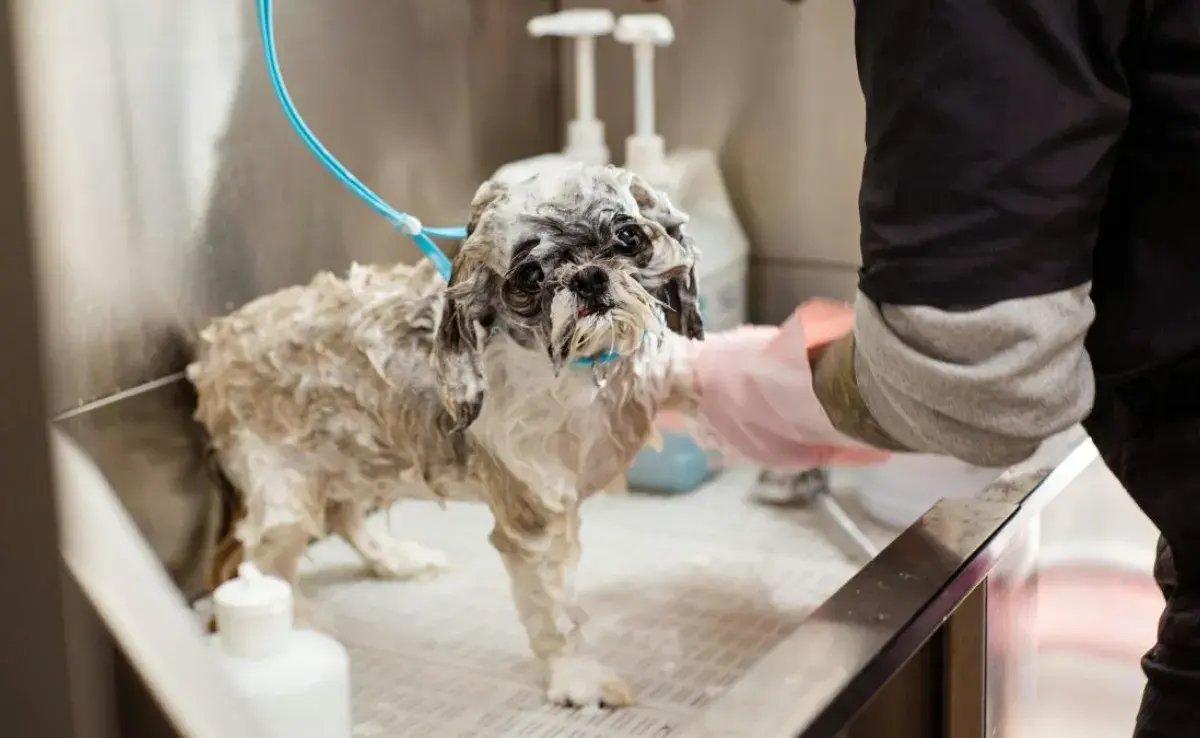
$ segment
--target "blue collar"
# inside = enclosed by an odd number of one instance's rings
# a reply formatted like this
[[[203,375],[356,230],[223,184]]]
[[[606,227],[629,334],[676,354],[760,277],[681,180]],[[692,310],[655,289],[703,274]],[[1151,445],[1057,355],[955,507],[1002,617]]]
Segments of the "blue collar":
[[[621,354],[608,350],[604,350],[597,355],[586,357],[579,357],[571,361],[571,366],[575,367],[584,368],[607,365],[616,361],[621,358]],[[643,331],[641,342],[639,344],[639,348],[645,343],[648,333]],[[497,331],[493,330],[492,335],[496,335]]]
[[[577,358],[572,361],[572,366],[579,367],[592,367],[598,365],[606,365],[615,361],[622,357],[620,355],[607,349],[594,356]],[[639,348],[645,343],[647,336],[647,332],[643,331],[641,342],[639,344]]]

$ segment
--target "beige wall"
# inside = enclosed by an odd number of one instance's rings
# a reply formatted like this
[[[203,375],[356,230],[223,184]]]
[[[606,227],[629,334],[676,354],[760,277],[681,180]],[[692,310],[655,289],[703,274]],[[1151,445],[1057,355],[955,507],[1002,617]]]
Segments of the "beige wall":
[[[759,320],[777,320],[787,315],[798,301],[816,295],[844,298],[853,296],[858,262],[857,194],[862,163],[864,114],[853,54],[853,4],[845,0],[806,0],[798,5],[778,0],[623,0],[603,3],[569,0],[567,6],[590,7],[601,5],[617,12],[663,12],[676,25],[677,43],[656,56],[660,130],[669,146],[703,147],[717,150],[740,215],[751,237],[754,261],[751,295],[752,314]],[[630,50],[610,39],[598,44],[598,113],[605,119],[614,160],[619,162],[632,124],[632,63]],[[564,76],[570,77],[570,61],[564,50]],[[562,102],[567,116],[573,100],[568,94]]]

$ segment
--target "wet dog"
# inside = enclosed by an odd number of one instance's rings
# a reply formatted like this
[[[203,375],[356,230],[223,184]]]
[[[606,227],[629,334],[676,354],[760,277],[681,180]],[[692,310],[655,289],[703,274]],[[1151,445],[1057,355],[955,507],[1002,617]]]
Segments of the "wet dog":
[[[515,182],[490,181],[473,198],[468,230],[448,286],[430,266],[353,267],[344,279],[323,272],[310,283],[259,298],[204,330],[189,375],[198,392],[197,417],[206,428],[236,504],[209,578],[212,587],[229,578],[244,558],[290,581],[311,538],[338,533],[383,577],[413,577],[442,569],[446,559],[434,549],[392,539],[365,527],[365,515],[402,499],[483,500],[494,514],[491,540],[508,569],[517,611],[535,655],[547,665],[547,697],[558,704],[622,706],[634,701],[629,689],[613,672],[586,656],[579,635],[584,616],[575,603],[572,581],[579,554],[580,503],[619,477],[652,434],[652,421],[659,409],[691,410],[693,401],[683,343],[703,337],[694,276],[696,250],[685,231],[686,216],[638,176],[614,167],[559,165]]]

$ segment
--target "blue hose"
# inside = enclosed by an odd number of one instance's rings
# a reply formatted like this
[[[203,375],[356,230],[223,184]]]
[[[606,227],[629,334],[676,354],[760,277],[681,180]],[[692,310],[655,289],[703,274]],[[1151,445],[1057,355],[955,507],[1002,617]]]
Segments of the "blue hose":
[[[258,0],[257,5],[260,31],[266,63],[272,85],[284,112],[294,130],[321,164],[338,180],[396,228],[410,237],[448,283],[452,273],[452,264],[446,255],[433,243],[432,238],[461,240],[467,237],[466,228],[426,228],[417,219],[390,206],[346,168],[317,138],[295,108],[283,80],[277,53],[274,28],[273,5],[272,0]]]
[[[414,216],[395,210],[352,173],[321,143],[300,115],[292,101],[283,80],[277,53],[274,28],[273,0],[258,0],[257,4],[260,32],[266,64],[272,85],[283,110],[292,127],[316,158],[334,177],[399,230],[410,237],[448,283],[452,274],[452,263],[433,241],[433,238],[464,240],[467,236],[465,227],[436,228],[425,227]],[[619,355],[608,350],[596,356],[577,358],[573,363],[577,366],[603,365],[619,359]]]

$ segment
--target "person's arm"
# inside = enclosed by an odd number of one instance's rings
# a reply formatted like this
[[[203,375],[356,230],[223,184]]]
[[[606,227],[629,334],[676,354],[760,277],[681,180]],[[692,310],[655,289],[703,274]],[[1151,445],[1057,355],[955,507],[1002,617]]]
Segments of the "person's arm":
[[[867,148],[860,199],[862,265],[854,333],[824,351],[815,370],[815,390],[836,429],[880,448],[947,454],[981,465],[1002,466],[1030,456],[1043,439],[1084,419],[1093,400],[1094,380],[1083,340],[1095,314],[1089,296],[1092,257],[1129,103],[1118,55],[1129,4],[1118,2],[898,0],[891,2],[857,2],[856,41],[860,77],[867,108]]]

